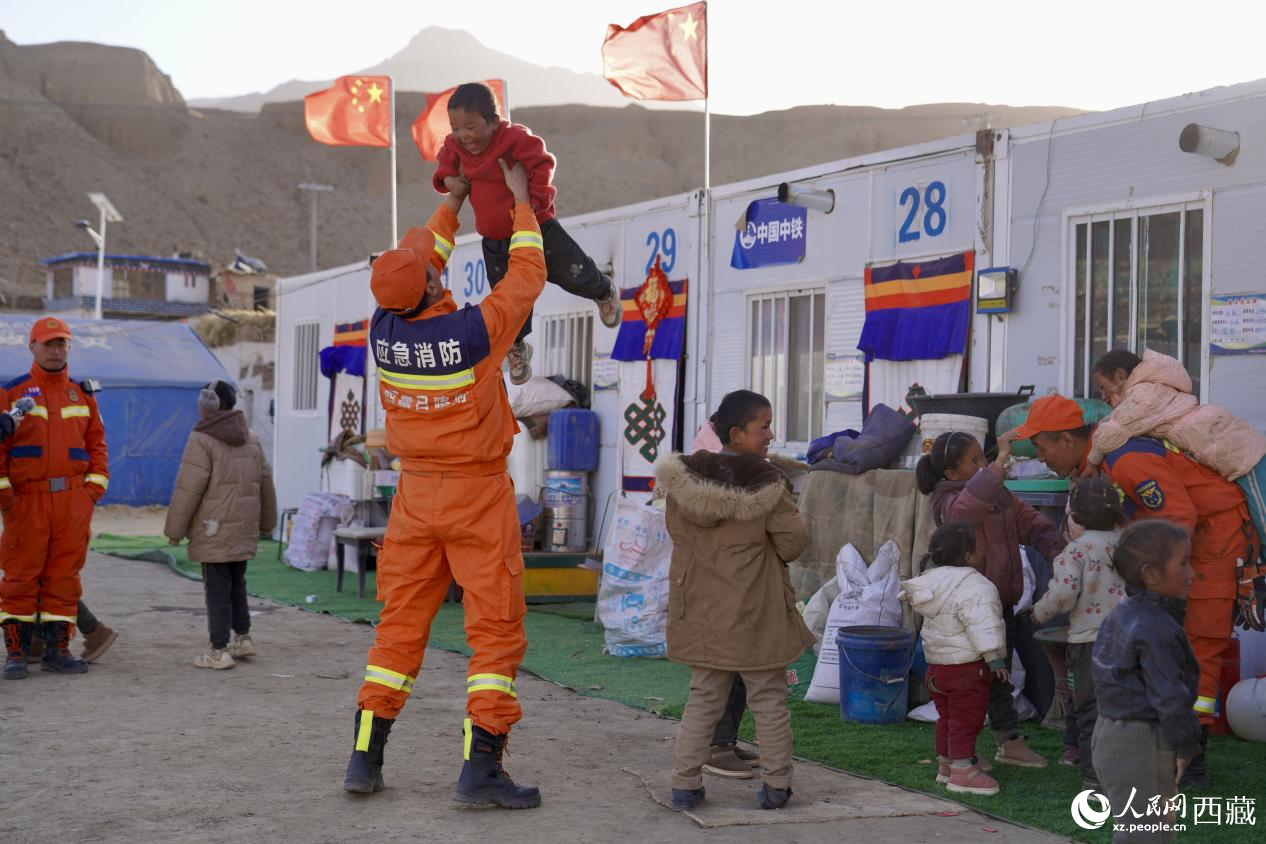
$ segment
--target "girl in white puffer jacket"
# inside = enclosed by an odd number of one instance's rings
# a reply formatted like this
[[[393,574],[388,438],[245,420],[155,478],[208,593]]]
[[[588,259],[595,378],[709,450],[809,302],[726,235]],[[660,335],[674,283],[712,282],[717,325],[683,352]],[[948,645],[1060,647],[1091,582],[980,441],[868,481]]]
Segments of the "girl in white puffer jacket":
[[[1007,681],[1005,632],[998,590],[991,581],[973,568],[976,552],[975,531],[963,521],[947,522],[933,534],[923,564],[924,574],[904,582],[902,596],[923,619],[921,635],[928,667],[926,683],[938,713],[934,740],[939,763],[937,780],[953,792],[992,795],[999,792],[998,784],[987,772],[990,768],[975,755],[976,739],[983,726],[994,676]]]

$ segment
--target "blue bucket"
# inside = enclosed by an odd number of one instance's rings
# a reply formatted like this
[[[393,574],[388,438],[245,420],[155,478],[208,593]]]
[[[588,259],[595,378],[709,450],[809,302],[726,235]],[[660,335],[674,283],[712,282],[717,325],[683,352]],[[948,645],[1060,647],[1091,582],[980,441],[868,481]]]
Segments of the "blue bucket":
[[[854,626],[839,629],[835,638],[839,653],[841,719],[873,724],[902,722],[907,714],[908,680],[913,659],[914,635],[900,627]]]

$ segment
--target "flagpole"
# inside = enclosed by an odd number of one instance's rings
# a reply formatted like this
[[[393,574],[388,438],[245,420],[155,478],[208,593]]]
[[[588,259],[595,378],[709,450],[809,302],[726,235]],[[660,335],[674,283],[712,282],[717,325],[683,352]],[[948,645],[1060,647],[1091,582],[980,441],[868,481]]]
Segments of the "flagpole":
[[[705,140],[704,161],[704,191],[710,190],[710,110],[708,78],[708,63],[709,53],[707,39],[705,34],[704,44],[705,52],[704,70],[705,76],[705,95],[704,99],[705,107],[704,114],[705,118],[704,135]]]
[[[705,143],[704,158],[704,190],[710,190],[710,109],[708,97],[705,95],[705,110],[704,139]]]
[[[390,169],[391,219],[391,239],[388,248],[393,250],[398,242],[398,214],[397,191],[397,142],[396,119],[396,95],[394,78],[389,76],[390,100],[391,163]]]

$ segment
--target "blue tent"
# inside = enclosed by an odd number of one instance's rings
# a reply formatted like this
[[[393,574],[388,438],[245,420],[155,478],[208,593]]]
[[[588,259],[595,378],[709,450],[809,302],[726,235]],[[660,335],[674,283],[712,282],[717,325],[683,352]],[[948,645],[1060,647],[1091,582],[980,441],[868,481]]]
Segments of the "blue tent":
[[[197,398],[201,387],[214,379],[233,380],[187,324],[166,322],[66,319],[73,335],[69,364],[71,378],[77,381],[92,378],[101,382],[102,390],[96,395],[106,432],[111,480],[102,504],[168,504],[185,444],[198,415]],[[32,362],[27,338],[35,316],[0,315],[0,384],[29,372]]]

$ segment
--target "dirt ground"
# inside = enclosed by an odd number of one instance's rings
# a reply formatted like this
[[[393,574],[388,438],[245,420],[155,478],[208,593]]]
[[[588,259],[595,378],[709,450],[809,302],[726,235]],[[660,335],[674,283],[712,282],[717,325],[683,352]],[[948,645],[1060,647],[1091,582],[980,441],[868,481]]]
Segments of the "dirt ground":
[[[795,800],[787,810],[763,813],[753,808],[753,782],[729,783],[706,777],[709,800],[691,817],[664,809],[676,724],[610,701],[586,698],[545,681],[523,676],[518,685],[526,716],[514,733],[506,767],[517,780],[541,785],[545,805],[529,812],[456,809],[449,796],[459,768],[465,660],[451,653],[429,650],[416,689],[387,746],[387,791],[367,798],[344,794],[340,787],[352,737],[354,698],[373,630],[334,618],[253,599],[254,637],[261,655],[226,672],[199,671],[190,664],[206,641],[201,585],[176,576],[160,565],[90,554],[84,581],[96,612],[122,634],[115,646],[88,674],[64,677],[35,671],[24,681],[0,682],[0,761],[8,772],[3,815],[4,841],[128,842],[243,841],[616,841],[805,842],[847,838],[875,842],[976,842],[988,839],[1041,842],[1061,839],[980,816],[962,806],[798,762]]]
[[[106,534],[122,536],[162,536],[168,508],[157,505],[134,507],[115,504],[95,507],[91,528],[93,535]]]

